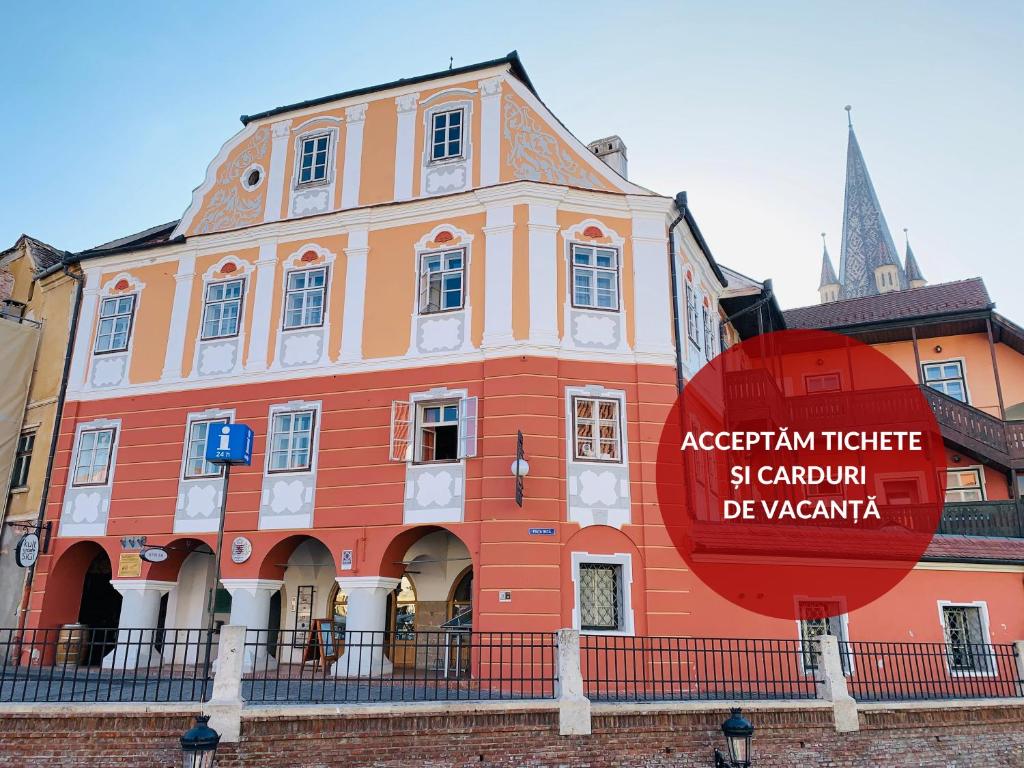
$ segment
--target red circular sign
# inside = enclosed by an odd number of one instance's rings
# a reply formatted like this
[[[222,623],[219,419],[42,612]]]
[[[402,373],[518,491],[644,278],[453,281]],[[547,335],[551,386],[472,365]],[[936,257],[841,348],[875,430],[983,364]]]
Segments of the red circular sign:
[[[845,336],[821,331],[794,330],[765,334],[737,344],[708,363],[685,385],[664,426],[659,445],[657,472],[658,499],[669,534],[693,573],[721,596],[746,609],[775,618],[802,618],[808,604],[827,603],[843,614],[869,604],[896,586],[921,559],[939,525],[944,501],[946,454],[939,427],[923,390],[894,361],[876,349]]]

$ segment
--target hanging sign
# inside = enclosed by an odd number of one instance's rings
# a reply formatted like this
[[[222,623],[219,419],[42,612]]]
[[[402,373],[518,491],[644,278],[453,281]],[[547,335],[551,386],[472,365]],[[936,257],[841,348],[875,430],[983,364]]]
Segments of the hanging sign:
[[[216,422],[210,424],[208,428],[205,458],[209,462],[217,464],[250,465],[253,442],[253,430],[245,424]]]
[[[138,553],[128,552],[122,552],[119,557],[117,574],[118,578],[130,578],[142,576],[142,558]]]
[[[152,563],[158,563],[166,561],[169,557],[168,553],[165,549],[158,547],[145,548],[140,554],[140,557],[147,562]]]
[[[40,549],[40,542],[39,535],[34,531],[23,534],[17,543],[15,550],[15,556],[16,564],[20,567],[31,567],[37,561]]]
[[[240,564],[246,562],[250,557],[252,553],[252,544],[250,540],[243,536],[239,536],[234,539],[231,546],[231,558],[233,563]]]

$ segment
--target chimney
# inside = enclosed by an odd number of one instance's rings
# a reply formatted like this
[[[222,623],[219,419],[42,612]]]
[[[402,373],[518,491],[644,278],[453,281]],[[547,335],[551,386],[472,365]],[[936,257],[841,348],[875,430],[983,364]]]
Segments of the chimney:
[[[588,149],[615,171],[624,178],[628,178],[627,169],[627,153],[625,144],[619,136],[614,135],[588,143]]]

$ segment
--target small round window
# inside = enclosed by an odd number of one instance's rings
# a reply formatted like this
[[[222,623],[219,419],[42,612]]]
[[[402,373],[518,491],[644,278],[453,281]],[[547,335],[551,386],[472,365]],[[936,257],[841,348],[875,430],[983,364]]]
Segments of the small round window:
[[[264,171],[262,167],[258,165],[252,165],[242,175],[240,180],[242,185],[245,189],[250,191],[259,187],[263,180],[264,176]]]

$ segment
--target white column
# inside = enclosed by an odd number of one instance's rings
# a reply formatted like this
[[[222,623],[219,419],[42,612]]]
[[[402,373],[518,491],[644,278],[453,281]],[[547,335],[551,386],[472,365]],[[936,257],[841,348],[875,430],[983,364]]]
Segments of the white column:
[[[667,237],[664,213],[653,213],[649,215],[634,215],[632,222],[632,247],[634,283],[635,351],[641,353],[663,354],[670,355],[675,353],[672,343],[672,323],[670,307],[670,273],[668,267]]]
[[[849,694],[842,663],[841,654],[837,638],[831,634],[818,637],[819,647],[819,670],[821,677],[817,685],[818,698],[832,703],[834,725],[838,733],[859,731],[859,718],[856,701]]]
[[[283,581],[264,579],[222,579],[221,583],[231,596],[232,601],[229,625],[244,625],[249,630],[256,630],[249,635],[249,642],[253,644],[246,647],[244,651],[243,667],[246,672],[275,669],[277,665],[276,659],[270,654],[267,645],[271,598],[283,585]]]
[[[290,134],[291,118],[274,123],[271,128],[272,132],[271,159],[266,181],[267,189],[264,216],[264,222],[271,222],[279,220],[284,190],[287,183],[288,175],[286,164]]]
[[[346,136],[341,198],[341,208],[358,208],[359,202],[363,133],[367,104],[358,104],[346,107]]]
[[[164,366],[161,381],[174,381],[181,378],[184,345],[195,271],[195,253],[190,253],[180,256],[175,279],[175,289],[171,313],[168,340],[166,349]]]
[[[580,647],[580,631],[575,629],[560,629],[557,635],[558,690],[557,695],[559,718],[560,735],[590,735],[592,731],[591,714],[591,703],[585,694],[581,670]]]
[[[559,259],[557,249],[557,208],[553,205],[529,204],[529,237],[530,328],[531,344],[557,346],[559,342],[557,320],[558,301],[557,296],[557,271],[559,267]]]
[[[502,77],[494,77],[479,82],[481,97],[481,122],[480,185],[484,187],[498,184],[500,180],[500,155],[501,133],[500,106]]]
[[[250,325],[251,337],[245,371],[266,371],[271,320],[270,316],[276,276],[277,248],[275,241],[265,241],[260,243],[259,257],[256,263],[255,282],[255,296],[253,314]]]
[[[513,244],[514,222],[512,205],[494,205],[487,208],[484,231],[486,236],[485,261],[485,282],[483,347],[501,346],[513,343],[512,316]]]
[[[72,365],[69,374],[69,390],[73,392],[84,389],[89,360],[91,356],[91,344],[96,318],[100,285],[100,274],[98,270],[86,271],[78,324],[74,341]]]
[[[348,597],[346,626],[345,649],[332,668],[332,675],[362,677],[389,674],[394,667],[384,653],[387,610],[387,597],[400,583],[399,579],[376,576],[364,577],[337,577],[336,582]]]
[[[341,344],[339,362],[355,362],[362,360],[362,343],[365,308],[365,297],[368,251],[368,229],[360,228],[349,230],[348,246],[345,250],[347,262]]]
[[[158,623],[160,599],[175,586],[175,582],[143,579],[111,579],[111,585],[123,596],[119,617],[117,644],[114,650],[104,657],[101,666],[105,669],[131,669],[160,665],[160,655],[153,649],[153,635]]]
[[[396,201],[406,200],[412,197],[413,170],[415,159],[415,134],[418,98],[419,93],[411,93],[396,97],[397,121],[396,156],[395,162],[394,197]]]

